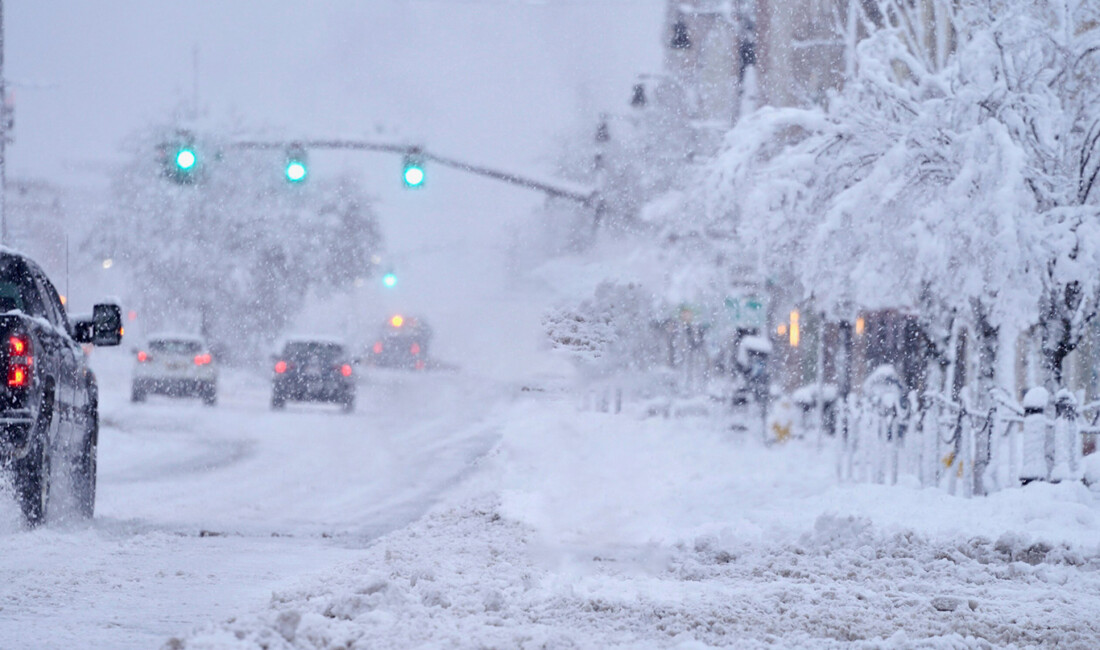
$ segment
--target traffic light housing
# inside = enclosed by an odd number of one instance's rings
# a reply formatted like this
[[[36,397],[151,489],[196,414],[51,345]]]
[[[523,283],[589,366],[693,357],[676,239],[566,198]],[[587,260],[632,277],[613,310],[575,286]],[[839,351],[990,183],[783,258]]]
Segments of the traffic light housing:
[[[423,156],[419,149],[413,149],[404,155],[403,164],[402,180],[407,188],[418,188],[422,186],[425,180],[425,174],[423,160]]]
[[[189,184],[195,182],[201,165],[199,150],[195,145],[193,135],[186,131],[178,131],[172,140],[161,144],[161,159],[164,175],[174,182],[181,184]]]
[[[308,175],[308,164],[307,155],[304,149],[297,146],[288,148],[284,170],[284,175],[287,181],[293,184],[297,184],[305,181]]]

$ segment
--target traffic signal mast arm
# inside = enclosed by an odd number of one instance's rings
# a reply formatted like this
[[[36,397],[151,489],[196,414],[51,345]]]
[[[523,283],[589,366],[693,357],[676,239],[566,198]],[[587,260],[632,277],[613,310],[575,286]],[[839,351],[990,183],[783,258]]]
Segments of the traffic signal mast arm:
[[[272,149],[283,150],[293,145],[308,149],[373,151],[406,155],[415,154],[423,162],[434,162],[438,164],[526,188],[540,191],[552,197],[575,201],[587,205],[593,203],[596,196],[596,189],[572,188],[564,187],[524,176],[467,163],[451,158],[441,157],[415,147],[401,145],[354,140],[297,140],[292,142],[254,141],[241,141],[230,144],[230,148],[247,149]]]
[[[423,159],[443,165],[526,188],[540,191],[552,197],[571,200],[588,205],[595,196],[595,189],[584,192],[574,189],[565,188],[519,175],[470,164],[453,159],[446,158],[422,152]]]

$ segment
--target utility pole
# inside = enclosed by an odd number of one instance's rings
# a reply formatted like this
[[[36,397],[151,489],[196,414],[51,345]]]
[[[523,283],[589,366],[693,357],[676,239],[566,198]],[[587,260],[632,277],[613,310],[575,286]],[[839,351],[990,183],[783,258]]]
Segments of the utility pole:
[[[3,5],[3,0],[0,0],[0,245],[6,246],[8,242],[8,232],[5,201],[6,187],[6,147],[8,136],[7,130],[8,116],[6,85],[3,68],[4,52]]]

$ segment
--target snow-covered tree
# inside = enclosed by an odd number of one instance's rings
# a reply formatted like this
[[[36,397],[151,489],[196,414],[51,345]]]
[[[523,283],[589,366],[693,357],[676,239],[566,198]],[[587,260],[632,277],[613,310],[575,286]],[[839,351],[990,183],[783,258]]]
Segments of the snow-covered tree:
[[[1054,1],[1018,3],[985,0],[902,2],[861,3],[862,23],[870,33],[858,46],[853,79],[823,107],[806,109],[766,107],[741,120],[727,138],[724,150],[708,171],[703,219],[735,222],[741,248],[761,250],[767,273],[787,273],[828,315],[849,319],[856,308],[938,306],[940,314],[923,314],[940,328],[959,317],[978,335],[995,337],[1002,326],[1014,332],[1034,322],[1042,328],[1051,384],[1059,382],[1059,365],[1096,311],[1097,282],[1096,181],[1098,128],[1097,80],[1089,68],[1097,51],[1096,9],[1085,3]],[[942,44],[914,26],[926,24],[930,15],[952,35],[954,46],[947,55]],[[978,346],[987,352],[988,378],[997,367],[995,340]]]
[[[136,302],[153,328],[201,327],[205,335],[234,359],[255,358],[300,309],[308,292],[335,290],[371,273],[370,257],[381,244],[370,202],[356,183],[347,178],[332,180],[314,179],[292,187],[280,176],[284,153],[232,149],[212,136],[197,143],[202,167],[194,183],[178,184],[167,179],[155,158],[158,147],[172,136],[152,127],[135,135],[129,143],[130,160],[113,176],[112,205],[86,247],[113,258],[132,273]]]

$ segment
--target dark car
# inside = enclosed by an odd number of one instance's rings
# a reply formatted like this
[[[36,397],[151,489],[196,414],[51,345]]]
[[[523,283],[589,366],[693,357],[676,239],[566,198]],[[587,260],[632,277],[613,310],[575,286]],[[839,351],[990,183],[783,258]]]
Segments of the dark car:
[[[93,514],[96,494],[96,461],[98,441],[98,396],[96,379],[80,343],[102,346],[118,345],[122,336],[121,311],[117,304],[97,304],[91,316],[70,321],[59,295],[43,271],[31,259],[9,251],[0,251],[0,363],[0,375],[7,378],[0,381],[0,464],[10,472],[15,494],[27,523],[34,526],[45,520],[52,493],[51,477],[68,474],[79,515],[90,518]]]
[[[349,412],[354,409],[356,386],[352,363],[342,343],[323,340],[303,339],[287,341],[275,359],[272,398],[272,409],[282,409],[288,401],[304,401],[336,403],[342,405],[344,411]]]
[[[432,337],[431,328],[419,318],[394,315],[382,327],[365,357],[370,365],[381,367],[421,370],[427,369],[429,348]]]

